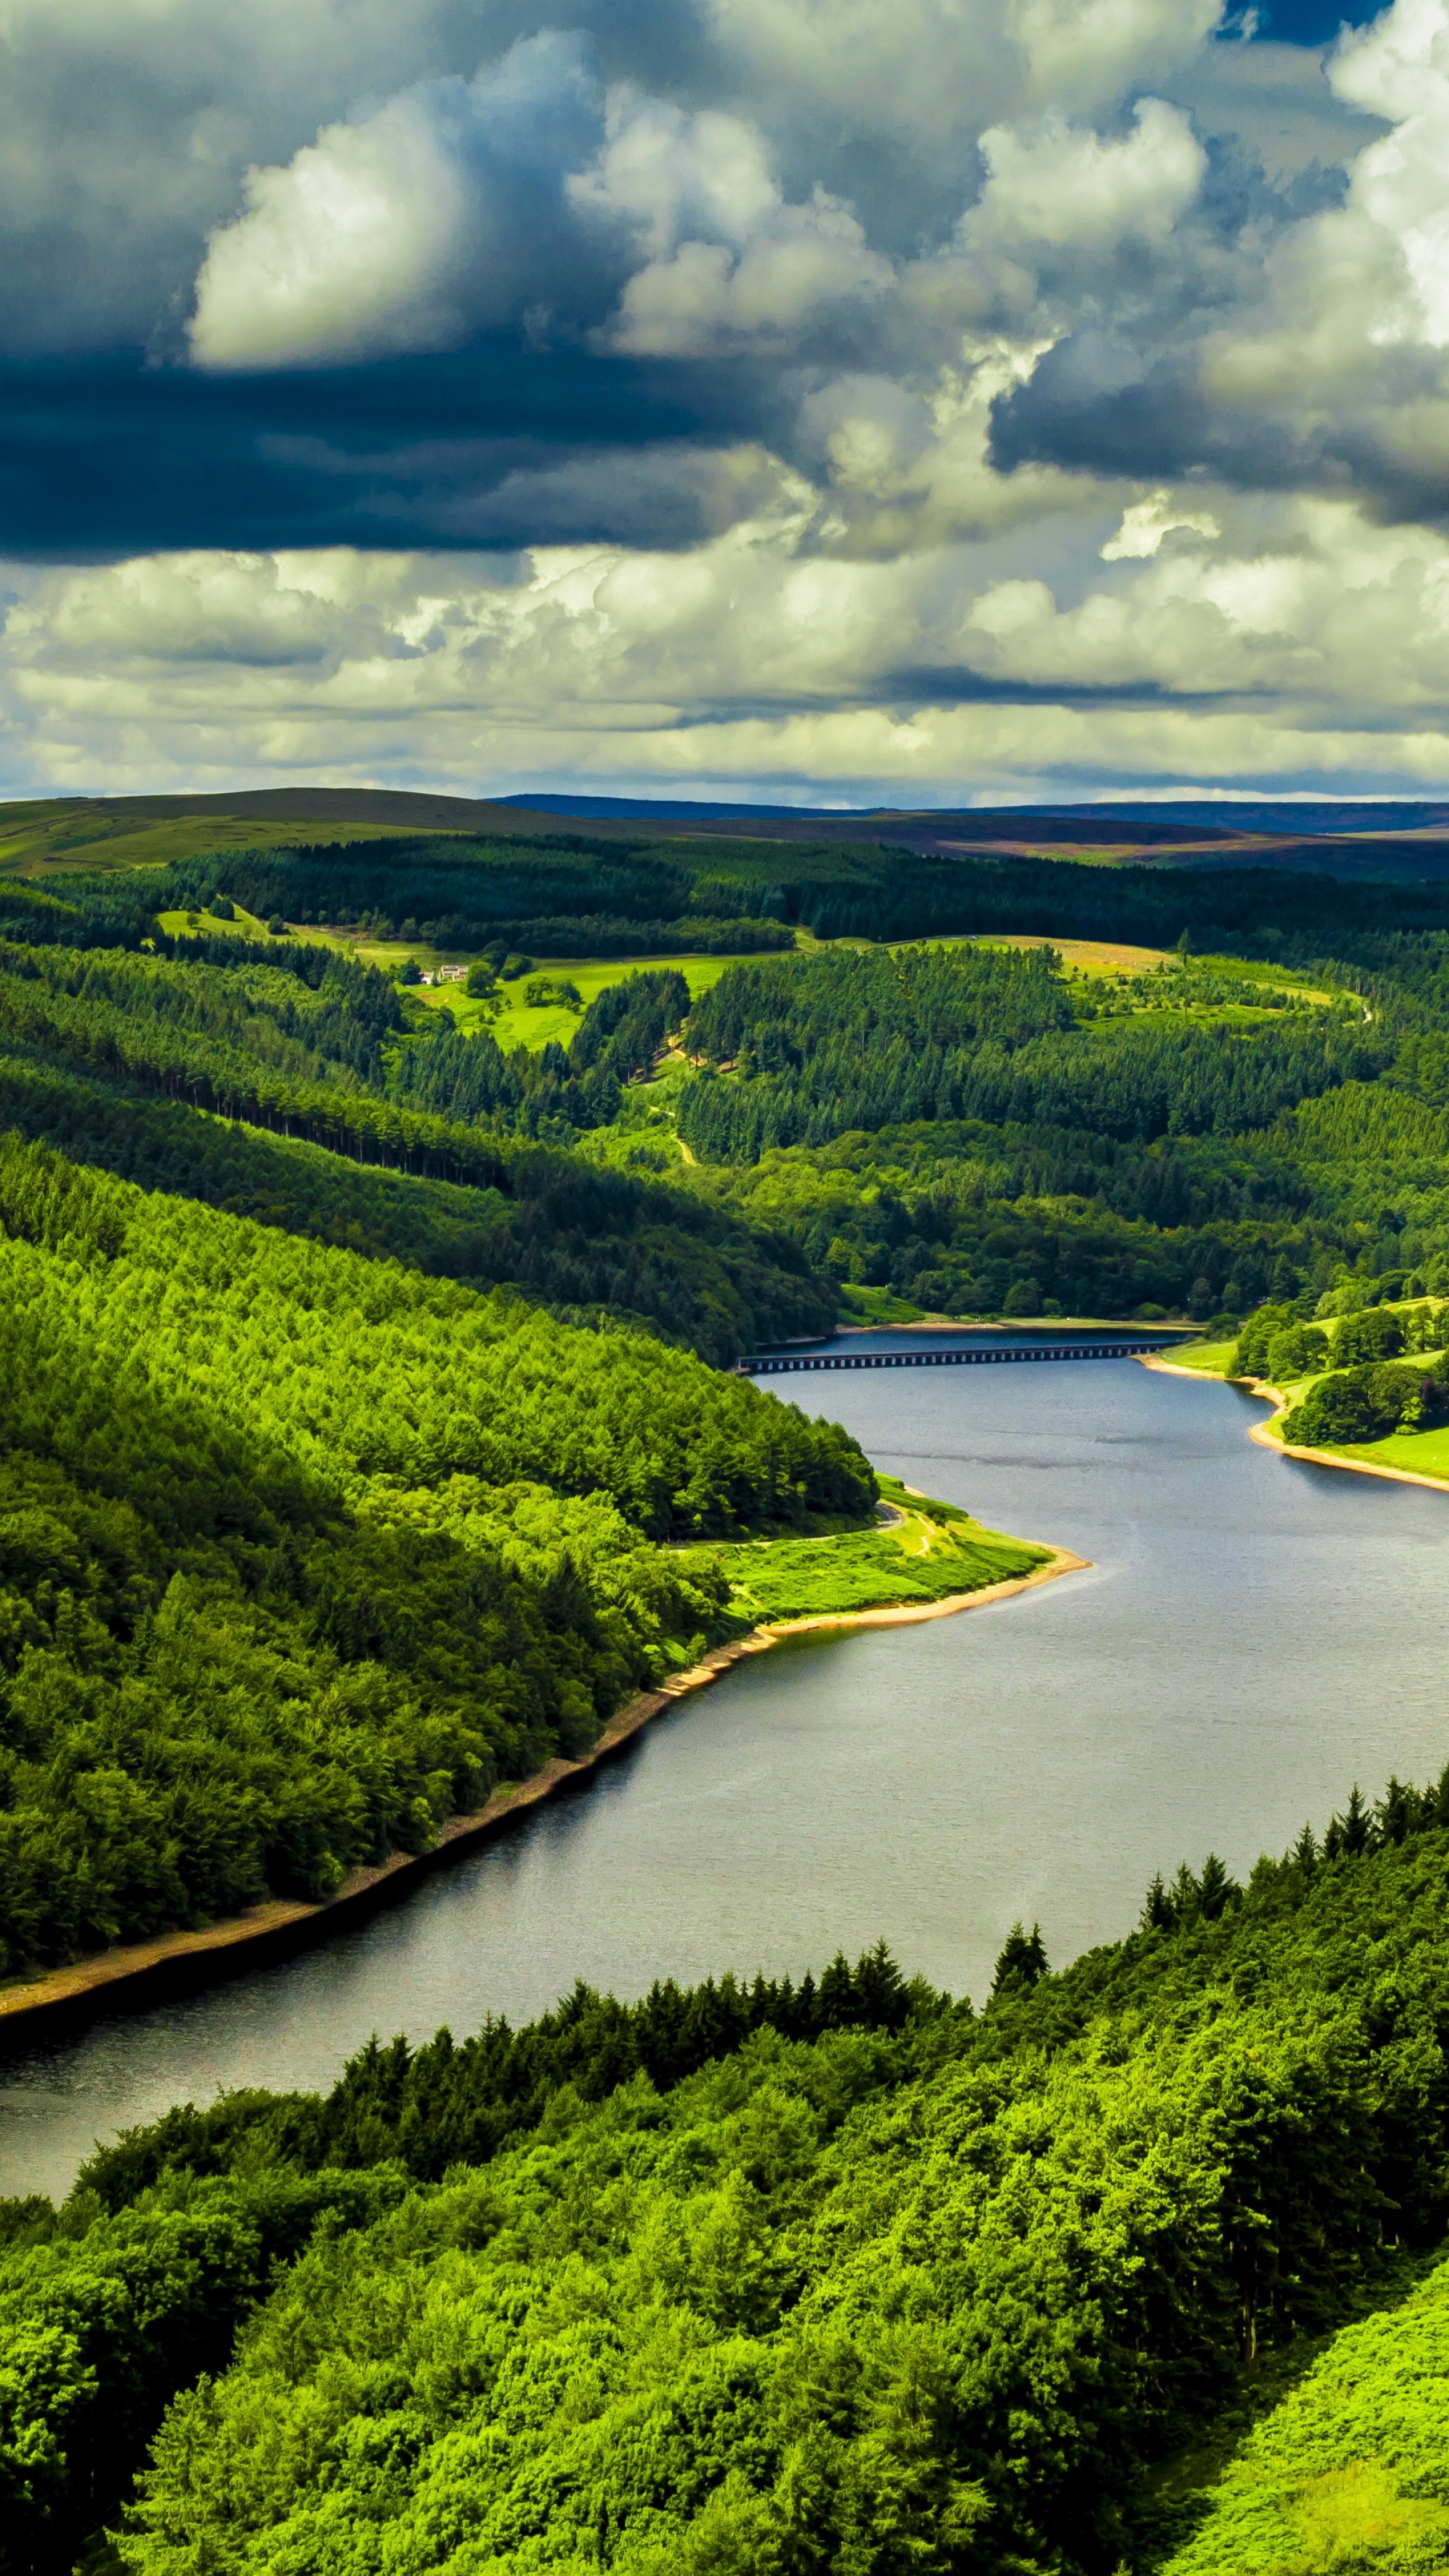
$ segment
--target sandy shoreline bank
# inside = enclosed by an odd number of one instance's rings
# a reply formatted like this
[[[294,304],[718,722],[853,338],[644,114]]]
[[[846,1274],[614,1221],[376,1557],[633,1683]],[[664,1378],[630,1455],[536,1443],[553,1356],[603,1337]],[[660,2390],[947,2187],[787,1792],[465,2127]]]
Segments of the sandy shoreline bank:
[[[1274,1410],[1267,1419],[1251,1426],[1247,1437],[1276,1456],[1423,1487],[1444,1494],[1449,1493],[1449,1481],[1380,1462],[1351,1458],[1334,1452],[1289,1444],[1273,1436],[1273,1426],[1289,1408],[1282,1391],[1269,1383],[1248,1378],[1227,1379],[1214,1377],[1211,1373],[1177,1366],[1152,1356],[1141,1356],[1140,1364],[1155,1371],[1194,1379],[1198,1382],[1236,1385],[1272,1404]]]
[[[1275,1401],[1275,1410],[1269,1419],[1250,1427],[1249,1438],[1279,1456],[1344,1470],[1352,1473],[1416,1485],[1444,1494],[1449,1493],[1449,1481],[1375,1461],[1354,1459],[1332,1452],[1288,1444],[1272,1436],[1272,1425],[1288,1408],[1275,1389],[1270,1399]],[[1270,1391],[1253,1389],[1267,1396]]]
[[[140,2009],[177,1991],[191,1991],[241,1967],[266,1964],[361,1918],[390,1894],[412,1883],[597,1768],[657,1717],[743,1659],[807,1631],[910,1625],[987,1606],[1089,1565],[1068,1550],[1056,1549],[1031,1574],[927,1603],[819,1615],[758,1626],[747,1635],[711,1651],[700,1663],[629,1701],[610,1719],[594,1748],[578,1760],[556,1759],[522,1782],[496,1790],[482,1809],[447,1821],[436,1843],[420,1854],[396,1854],[381,1864],[351,1873],[333,1897],[321,1903],[275,1899],[195,1931],[177,1932],[100,1953],[37,1977],[0,1987],[0,2052],[38,2039],[111,2008]]]

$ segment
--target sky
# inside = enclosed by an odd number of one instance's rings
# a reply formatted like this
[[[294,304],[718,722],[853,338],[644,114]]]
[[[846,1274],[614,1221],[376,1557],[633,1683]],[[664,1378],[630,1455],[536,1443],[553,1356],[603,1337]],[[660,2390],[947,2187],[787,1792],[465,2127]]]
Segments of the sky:
[[[214,0],[0,0],[0,787],[14,796],[329,783],[924,806],[1177,793],[1443,796],[1449,792],[1449,0],[1224,10],[1216,0],[556,0]]]

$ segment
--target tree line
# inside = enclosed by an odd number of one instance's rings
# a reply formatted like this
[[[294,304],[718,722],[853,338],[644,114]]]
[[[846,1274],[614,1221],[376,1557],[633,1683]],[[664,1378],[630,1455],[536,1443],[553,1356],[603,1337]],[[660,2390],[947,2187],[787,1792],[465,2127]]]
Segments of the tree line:
[[[1384,964],[1401,986],[1408,951],[1449,931],[1449,895],[1428,881],[1360,880],[1236,864],[1190,869],[1144,861],[1089,869],[1049,857],[961,852],[946,856],[863,842],[738,840],[724,834],[612,838],[565,832],[477,841],[458,835],[399,835],[368,842],[204,854],[157,868],[59,875],[43,889],[26,880],[0,881],[0,926],[25,939],[64,938],[71,946],[131,944],[150,934],[157,912],[200,907],[220,891],[263,919],[358,923],[384,936],[429,937],[467,949],[501,933],[515,949],[565,955],[647,953],[653,942],[591,948],[575,928],[558,941],[522,935],[527,925],[592,923],[600,940],[613,940],[621,923],[684,936],[707,924],[747,946],[746,924],[773,925],[772,940],[803,926],[817,936],[886,942],[1001,933],[1116,941],[1169,950],[1186,934],[1196,950],[1310,963],[1325,955],[1358,956],[1365,974]]]

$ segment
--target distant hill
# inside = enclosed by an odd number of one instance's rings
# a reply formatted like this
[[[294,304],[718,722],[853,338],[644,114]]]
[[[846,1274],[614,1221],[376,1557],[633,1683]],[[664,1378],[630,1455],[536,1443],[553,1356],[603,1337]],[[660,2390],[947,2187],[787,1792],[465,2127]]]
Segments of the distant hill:
[[[1388,834],[1396,838],[1418,833],[1449,836],[1449,803],[1400,800],[1293,800],[1254,802],[1174,799],[1170,804],[1119,800],[1087,807],[1052,807],[1049,812],[1149,822],[1166,829],[1181,823],[1217,823],[1241,833],[1285,835],[1291,838],[1325,835]]]
[[[660,838],[760,838],[780,842],[872,842],[943,854],[964,846],[1020,850],[1087,849],[1110,856],[1149,851],[1171,856],[1240,843],[1241,834],[1229,823],[1182,821],[1175,812],[1141,817],[1016,808],[946,810],[885,808],[857,811],[725,803],[551,795],[486,801],[424,791],[354,788],[298,787],[191,794],[23,800],[0,805],[0,862],[21,870],[155,865],[208,852],[324,841],[342,845],[362,838],[421,833],[509,838],[559,835],[572,822],[586,824],[591,839],[639,841],[641,824],[658,826]]]
[[[1296,841],[1321,835],[1449,836],[1449,803],[1401,800],[1286,800],[1249,802],[1236,799],[1100,800],[1030,806],[913,809],[766,804],[748,800],[718,801],[548,793],[512,796],[499,800],[506,806],[583,819],[651,819],[704,827],[716,821],[784,821],[845,829],[910,826],[977,833],[1114,840],[1124,838],[1123,825],[1139,826],[1152,841],[1272,835]]]
[[[88,868],[161,864],[211,850],[283,846],[298,839],[345,842],[392,833],[520,834],[530,828],[558,828],[550,816],[528,817],[496,803],[424,792],[317,787],[168,795],[22,800],[0,805],[0,861],[28,869],[51,862]]]
[[[1143,862],[1193,868],[1247,865],[1388,882],[1441,883],[1449,878],[1449,805],[1436,803],[1123,803],[955,809],[831,809],[683,799],[613,798],[557,793],[489,800],[425,791],[342,787],[293,787],[190,794],[20,800],[0,805],[0,865],[15,873],[131,868],[241,850],[436,835],[492,840],[570,839],[570,823],[594,843],[706,839],[811,846],[866,844],[946,858],[969,852],[1078,857],[1097,864]]]

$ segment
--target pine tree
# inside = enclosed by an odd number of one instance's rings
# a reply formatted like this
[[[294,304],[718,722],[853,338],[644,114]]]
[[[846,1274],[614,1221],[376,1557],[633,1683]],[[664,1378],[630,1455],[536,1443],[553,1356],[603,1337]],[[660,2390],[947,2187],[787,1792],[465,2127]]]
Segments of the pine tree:
[[[1347,1856],[1359,1856],[1370,1847],[1372,1829],[1370,1815],[1359,1786],[1354,1783],[1342,1819],[1342,1848]]]
[[[1178,1922],[1186,1924],[1198,1920],[1201,1912],[1201,1891],[1197,1878],[1185,1860],[1179,1867],[1174,1880],[1172,1893],[1176,1905]]]
[[[1202,1916],[1209,1920],[1216,1920],[1241,1897],[1241,1890],[1217,1854],[1210,1852],[1205,1860],[1199,1886],[1199,1900]]]
[[[996,1962],[991,1993],[992,2002],[1012,1992],[1030,1991],[1050,1970],[1039,1924],[1034,1923],[1029,1935],[1019,1919],[1013,1926]]]
[[[838,1951],[822,1975],[818,1989],[817,2022],[822,2030],[848,2027],[855,2018],[855,1988],[852,1973],[843,1951]]]
[[[1376,1810],[1374,1820],[1377,1839],[1384,1844],[1401,1844],[1414,1829],[1418,1821],[1419,1799],[1415,1792],[1391,1776],[1383,1797]]]
[[[1178,1916],[1176,1899],[1163,1880],[1162,1874],[1158,1872],[1149,1886],[1142,1910],[1141,1925],[1143,1930],[1170,1931],[1176,1927]]]
[[[869,2027],[899,2028],[909,2013],[909,1997],[898,1966],[885,1941],[881,1939],[872,1949],[861,1956],[854,1973],[854,1991],[859,2019]]]

